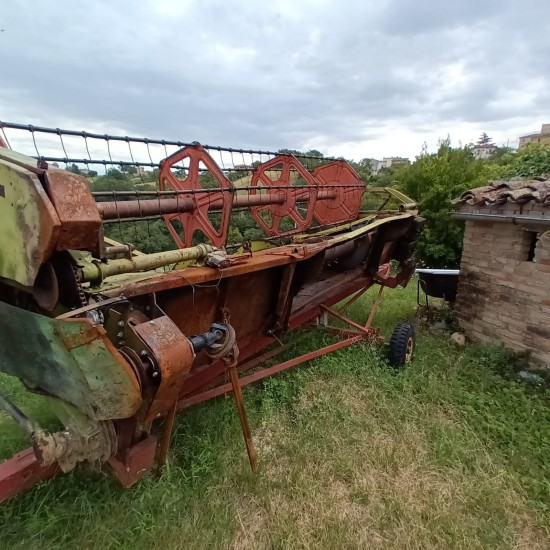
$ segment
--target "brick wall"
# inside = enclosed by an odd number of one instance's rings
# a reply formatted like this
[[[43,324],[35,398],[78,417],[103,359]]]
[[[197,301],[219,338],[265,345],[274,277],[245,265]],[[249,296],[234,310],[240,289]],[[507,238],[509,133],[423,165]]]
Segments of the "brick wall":
[[[460,212],[509,215],[516,214],[548,217],[549,226],[521,226],[506,222],[488,222],[466,221],[462,262],[456,305],[457,316],[467,336],[489,343],[501,343],[514,350],[531,350],[533,365],[550,367],[550,210],[529,204],[521,206],[507,204],[500,207],[483,208],[463,207]]]

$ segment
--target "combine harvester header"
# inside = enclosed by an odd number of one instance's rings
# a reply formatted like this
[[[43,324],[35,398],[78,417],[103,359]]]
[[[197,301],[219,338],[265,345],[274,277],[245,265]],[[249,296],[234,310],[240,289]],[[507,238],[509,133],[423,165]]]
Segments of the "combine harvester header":
[[[233,391],[252,469],[257,465],[241,387],[311,359],[361,341],[377,342],[381,336],[371,325],[384,287],[405,286],[415,269],[411,257],[423,225],[413,201],[391,188],[369,189],[346,161],[317,156],[205,146],[199,144],[95,134],[0,122],[0,371],[18,378],[28,390],[45,398],[65,428],[52,433],[28,415],[0,388],[0,406],[29,437],[33,446],[0,464],[0,502],[60,471],[69,471],[81,462],[103,462],[125,487],[134,483],[156,463],[166,462],[176,411],[205,400]],[[277,364],[274,358],[290,346],[281,343],[282,334],[304,327],[324,328],[334,333],[334,343]],[[409,324],[399,324],[390,343],[390,361],[398,367],[411,360],[415,332]],[[381,287],[365,326],[347,318],[338,304],[347,298],[347,306],[376,284]],[[142,253],[135,244],[151,246],[161,218],[174,241],[173,248]],[[245,216],[262,238],[228,242],[234,222]],[[96,189],[97,172],[107,172],[112,183],[121,172],[133,175],[111,189]],[[132,234],[129,227],[134,225],[137,242],[112,239],[116,227],[122,237]],[[341,326],[330,326],[329,318],[337,319]]]

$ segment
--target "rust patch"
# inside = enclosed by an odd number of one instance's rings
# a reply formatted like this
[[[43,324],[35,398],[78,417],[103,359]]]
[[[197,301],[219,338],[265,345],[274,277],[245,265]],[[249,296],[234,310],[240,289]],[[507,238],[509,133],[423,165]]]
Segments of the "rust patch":
[[[167,414],[173,407],[183,386],[185,376],[190,369],[194,359],[194,354],[191,344],[169,317],[163,316],[134,327],[135,332],[152,352],[160,368],[161,381],[158,389],[147,413],[146,422],[151,422],[158,417]]]
[[[57,250],[66,250],[71,249],[75,250],[92,249],[97,248],[101,227],[101,219],[94,199],[89,189],[85,178],[63,170],[50,169],[45,174],[50,197],[59,217],[61,224],[61,230],[56,246]]]

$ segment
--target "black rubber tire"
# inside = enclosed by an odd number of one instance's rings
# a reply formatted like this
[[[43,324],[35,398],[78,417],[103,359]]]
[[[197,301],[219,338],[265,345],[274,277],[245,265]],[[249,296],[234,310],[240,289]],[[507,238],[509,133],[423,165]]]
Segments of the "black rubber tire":
[[[389,352],[388,357],[390,365],[396,368],[402,368],[411,361],[415,345],[415,330],[413,325],[406,323],[400,323],[395,328],[389,342]]]

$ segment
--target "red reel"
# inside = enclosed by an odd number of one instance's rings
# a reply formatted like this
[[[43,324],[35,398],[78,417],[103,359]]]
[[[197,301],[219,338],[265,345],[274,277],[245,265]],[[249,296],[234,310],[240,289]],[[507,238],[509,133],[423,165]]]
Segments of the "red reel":
[[[325,186],[330,186],[329,190],[336,193],[336,198],[315,202],[314,219],[321,225],[341,223],[357,219],[361,205],[361,201],[366,187],[357,174],[347,162],[338,160],[321,166],[313,170],[312,175],[321,190]]]
[[[164,219],[167,227],[179,248],[191,247],[195,230],[199,230],[217,247],[225,246],[227,237],[233,199],[234,188],[213,159],[202,146],[198,145],[194,147],[185,147],[164,160],[161,165],[159,177],[161,190],[170,189],[178,191],[190,190],[196,192],[184,195],[193,201],[194,207],[193,212],[189,212],[165,215]],[[200,182],[200,163],[204,164],[220,186],[205,191]],[[189,158],[189,165],[186,179],[179,179],[172,171],[175,165]],[[208,214],[210,209],[215,206],[220,213],[220,220],[219,229],[215,228]],[[179,220],[183,228],[183,240],[172,224],[172,220]]]
[[[256,167],[251,182],[251,187],[265,187],[271,196],[276,196],[281,200],[281,204],[275,204],[251,207],[251,215],[268,236],[284,235],[291,232],[302,231],[309,227],[313,219],[317,195],[318,194],[317,183],[311,173],[294,157],[290,155],[276,157]],[[304,185],[313,186],[305,189],[292,185],[291,179],[293,170],[304,179]],[[292,219],[296,227],[290,231],[280,231],[281,221],[287,216]],[[271,224],[262,216],[262,212],[267,212],[271,214]],[[303,203],[306,209],[303,214],[297,207],[297,202]],[[272,179],[273,171],[281,169],[277,179]],[[259,190],[251,189],[250,194],[255,196]],[[282,189],[268,190],[273,187],[282,187]]]

